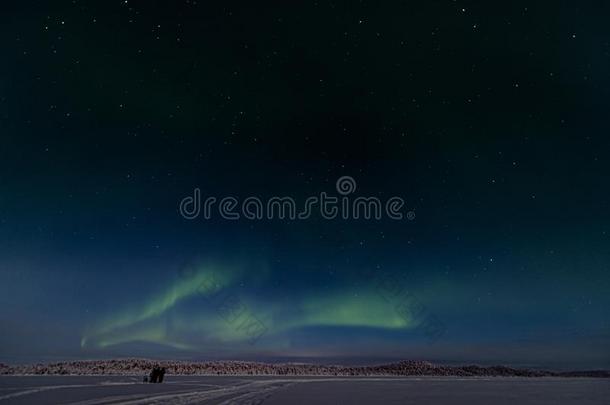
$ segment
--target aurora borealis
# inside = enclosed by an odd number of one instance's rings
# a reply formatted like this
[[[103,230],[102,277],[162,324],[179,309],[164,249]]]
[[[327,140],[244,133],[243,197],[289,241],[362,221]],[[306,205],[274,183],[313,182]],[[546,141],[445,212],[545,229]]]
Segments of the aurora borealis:
[[[4,2],[1,6],[0,159],[0,363],[139,356],[157,358],[370,362],[403,359],[567,368],[610,367],[610,219],[608,94],[610,90],[610,34],[606,20],[610,6],[596,2],[514,1],[504,5],[467,1],[310,2],[98,1]],[[347,175],[355,182],[350,198],[402,199],[404,218],[270,218],[186,218],[179,214],[181,201],[198,189],[204,199],[289,197],[302,204],[311,196],[345,197],[335,183]]]
[[[214,344],[229,342],[233,345],[250,340],[251,336],[246,328],[251,321],[245,318],[241,321],[243,325],[235,324],[228,318],[222,316],[223,308],[229,311],[226,297],[221,298],[218,307],[209,302],[210,296],[221,294],[222,290],[231,287],[225,282],[217,281],[221,276],[224,280],[230,269],[220,268],[217,273],[204,267],[195,270],[186,278],[179,280],[166,292],[146,303],[139,309],[118,312],[109,319],[94,327],[83,337],[82,346],[106,347],[126,342],[139,341],[159,343],[179,348],[201,349],[207,338]],[[368,292],[364,295],[335,293],[324,296],[312,294],[294,301],[290,307],[283,307],[269,299],[257,307],[255,296],[243,301],[238,311],[231,311],[238,319],[245,312],[260,319],[262,329],[252,330],[256,337],[264,338],[270,329],[274,335],[281,335],[295,329],[314,326],[323,327],[361,327],[385,329],[405,329],[414,327],[414,323],[401,316],[382,300]],[[179,341],[185,336],[198,337],[192,344]],[[267,349],[271,349],[276,342],[272,338]],[[195,312],[186,310],[190,307],[199,309]],[[183,303],[188,308],[179,308]]]

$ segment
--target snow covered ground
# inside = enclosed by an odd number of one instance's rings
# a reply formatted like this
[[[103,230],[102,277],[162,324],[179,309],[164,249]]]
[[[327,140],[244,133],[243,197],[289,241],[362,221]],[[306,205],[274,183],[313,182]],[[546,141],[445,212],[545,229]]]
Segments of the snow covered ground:
[[[77,404],[84,405],[107,404],[262,404],[270,405],[283,404],[364,404],[373,403],[396,404],[551,404],[607,404],[610,396],[610,379],[575,378],[467,377],[279,377],[189,376],[167,376],[167,381],[162,384],[143,384],[139,376],[5,376],[0,378],[0,404]]]

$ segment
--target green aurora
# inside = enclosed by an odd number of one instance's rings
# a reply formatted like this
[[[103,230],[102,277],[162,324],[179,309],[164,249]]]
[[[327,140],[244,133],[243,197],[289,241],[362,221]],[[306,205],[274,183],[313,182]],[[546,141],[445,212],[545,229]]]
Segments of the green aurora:
[[[88,328],[81,339],[81,347],[103,348],[133,342],[145,342],[166,345],[175,349],[196,350],[205,342],[243,344],[249,339],[240,323],[222,316],[222,302],[216,299],[240,281],[235,270],[224,268],[222,272],[218,266],[198,266],[195,270],[186,272],[167,289],[141,306],[112,309],[113,314]],[[365,292],[333,291],[294,298],[293,306],[287,307],[272,301],[262,301],[250,296],[231,296],[240,299],[241,316],[257,317],[264,324],[266,337],[283,335],[302,328],[321,327],[356,327],[392,330],[409,329],[417,326],[418,322],[398,312],[373,286]]]

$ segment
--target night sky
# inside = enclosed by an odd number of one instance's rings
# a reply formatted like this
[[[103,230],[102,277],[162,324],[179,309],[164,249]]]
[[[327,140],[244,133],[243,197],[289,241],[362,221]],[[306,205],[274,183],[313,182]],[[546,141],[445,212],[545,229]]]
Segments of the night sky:
[[[188,359],[232,359],[370,362],[405,359],[568,368],[610,367],[610,191],[609,187],[610,3],[602,1],[415,1],[255,2],[187,0],[63,1],[2,1],[0,20],[0,362],[23,362],[130,356]],[[338,195],[336,181],[349,175],[358,185],[350,197],[403,198],[404,219],[325,218],[315,213],[308,219],[225,219],[218,215],[187,220],[179,213],[179,203],[199,189],[203,198],[292,197],[300,207],[309,196]]]

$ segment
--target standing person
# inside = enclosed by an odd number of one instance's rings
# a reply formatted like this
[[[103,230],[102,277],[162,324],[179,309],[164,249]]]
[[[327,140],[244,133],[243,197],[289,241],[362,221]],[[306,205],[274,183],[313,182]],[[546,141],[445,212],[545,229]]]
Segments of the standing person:
[[[159,371],[160,371],[158,366],[154,366],[150,374],[149,382],[152,383],[157,383],[159,376]]]

